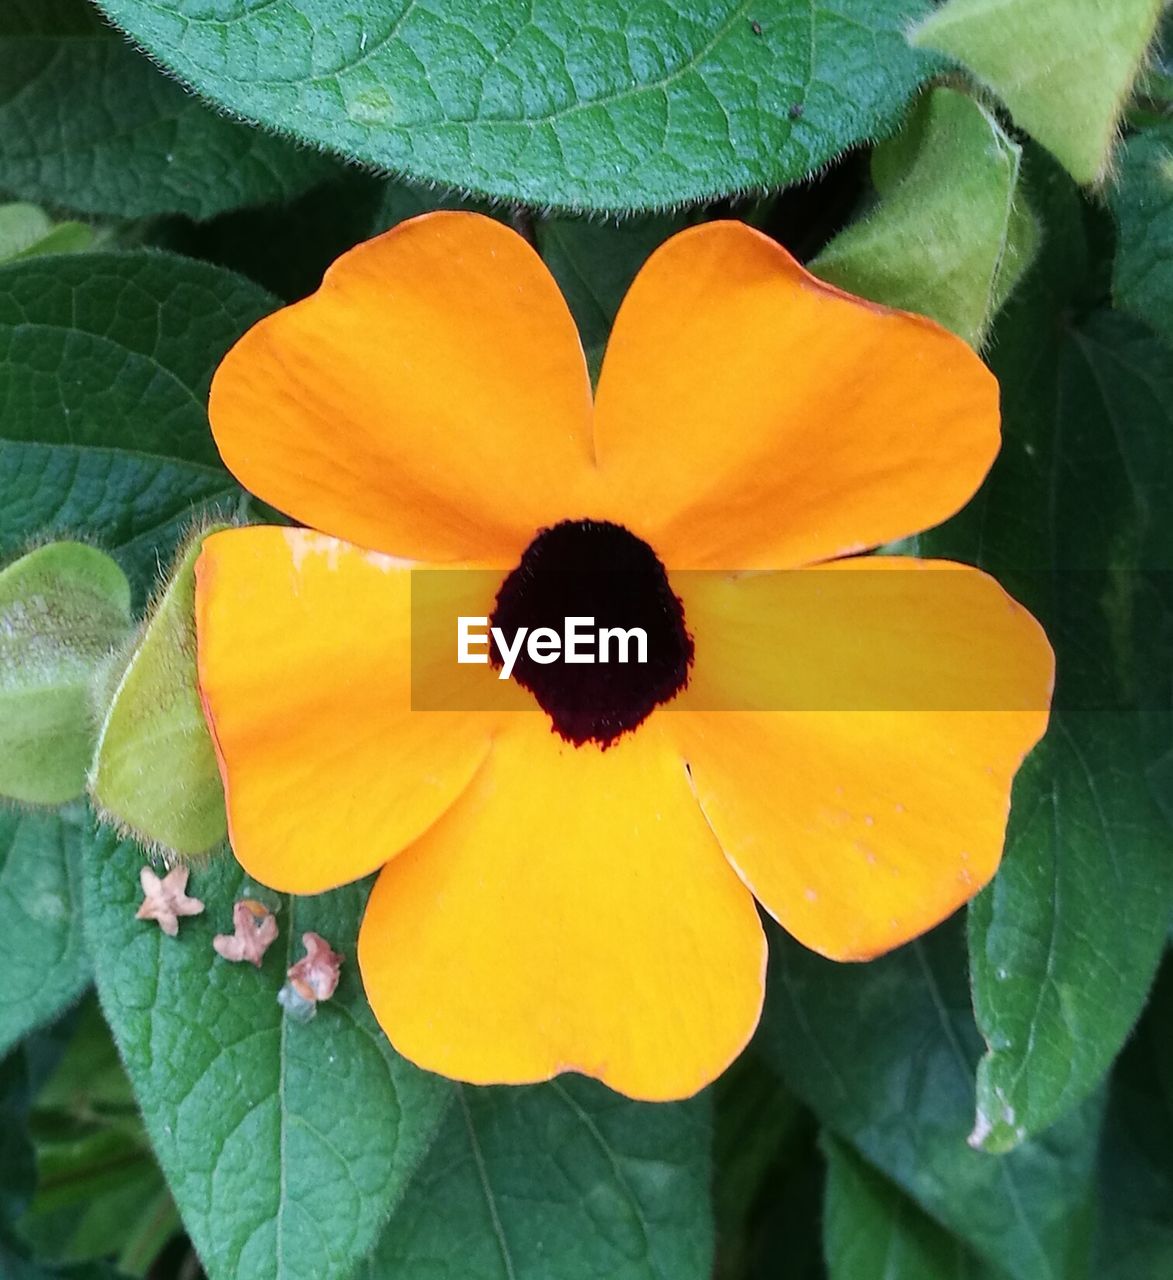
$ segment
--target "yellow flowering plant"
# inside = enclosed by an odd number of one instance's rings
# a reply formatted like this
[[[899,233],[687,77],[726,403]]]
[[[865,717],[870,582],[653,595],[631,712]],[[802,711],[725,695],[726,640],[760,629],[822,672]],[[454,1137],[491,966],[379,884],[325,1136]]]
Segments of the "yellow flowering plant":
[[[762,4],[352,0],[12,0],[0,23],[6,90],[0,105],[0,933],[0,1275],[239,1280],[955,1280],[1152,1280],[1173,1272],[1169,923],[1172,428],[1169,91],[1156,0],[762,0]]]

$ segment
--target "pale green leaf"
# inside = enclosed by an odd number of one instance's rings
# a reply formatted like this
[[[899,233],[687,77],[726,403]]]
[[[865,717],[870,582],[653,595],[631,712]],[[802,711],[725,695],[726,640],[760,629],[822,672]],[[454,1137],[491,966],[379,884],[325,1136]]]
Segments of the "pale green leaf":
[[[59,804],[81,795],[97,735],[93,693],[101,671],[130,629],[130,587],[124,573],[110,557],[85,543],[63,542],[43,545],[0,571],[0,795],[29,804]]]
[[[941,87],[922,100],[902,136],[877,150],[872,170],[879,195],[874,209],[862,220],[841,232],[813,262],[810,268],[822,278],[853,293],[931,317],[977,347],[983,343],[990,323],[1033,257],[1039,233],[1020,183],[1021,148],[1007,136],[993,115],[967,95]]]
[[[43,253],[78,252],[90,247],[94,239],[94,233],[88,226],[75,222],[54,222],[40,207],[26,203],[0,204],[0,262]]]
[[[1120,119],[1155,32],[1165,0],[950,0],[913,31],[912,43],[954,57],[1002,99],[1017,124],[1049,150],[1079,183],[1101,182],[1108,170]]]
[[[195,619],[195,566],[205,534],[204,530],[185,545],[164,589],[144,621],[102,722],[89,781],[89,793],[106,819],[147,846],[170,855],[194,856],[205,853],[226,839],[227,826],[222,785],[212,742],[203,714],[197,684]]]

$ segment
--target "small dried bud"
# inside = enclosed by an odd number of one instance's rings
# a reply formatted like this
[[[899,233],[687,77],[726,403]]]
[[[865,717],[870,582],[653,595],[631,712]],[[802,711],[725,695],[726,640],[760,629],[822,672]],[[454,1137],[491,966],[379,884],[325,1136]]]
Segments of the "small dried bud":
[[[178,934],[178,918],[201,914],[205,907],[201,900],[188,896],[185,892],[189,876],[189,868],[179,865],[174,867],[161,879],[148,867],[143,867],[139,873],[144,899],[136,913],[136,918],[142,920],[156,920],[163,932],[173,937]]]
[[[318,1001],[326,1000],[332,997],[338,985],[340,966],[344,958],[332,950],[327,942],[318,933],[309,932],[302,934],[302,942],[308,954],[288,969],[288,976],[293,986],[303,998]]]
[[[245,899],[235,902],[233,910],[234,933],[230,935],[221,934],[214,937],[213,946],[218,955],[231,962],[248,961],[259,969],[267,949],[278,936],[278,927],[274,915],[262,904],[253,899]]]
[[[338,985],[340,966],[344,958],[332,950],[327,942],[315,932],[305,932],[301,938],[307,954],[287,970],[288,981],[278,994],[278,1001],[290,1016],[299,1021],[307,1021],[314,1016],[318,1002],[332,997]]]

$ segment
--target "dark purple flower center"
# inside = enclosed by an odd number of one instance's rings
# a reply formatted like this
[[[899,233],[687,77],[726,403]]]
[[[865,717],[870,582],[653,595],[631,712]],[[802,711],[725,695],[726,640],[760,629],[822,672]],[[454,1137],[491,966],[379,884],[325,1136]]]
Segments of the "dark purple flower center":
[[[556,732],[576,746],[592,741],[606,747],[641,723],[655,707],[670,700],[686,686],[695,646],[686,628],[683,607],[671,587],[663,565],[649,545],[623,527],[606,521],[574,520],[539,531],[500,588],[489,625],[502,633],[507,646],[518,645],[511,676],[531,693],[551,719]],[[500,670],[504,659],[495,634],[489,649],[492,664]],[[546,627],[560,639],[559,645],[547,634],[544,644],[530,645],[535,630]],[[579,619],[574,625],[580,638],[573,646],[566,645],[567,619]],[[525,640],[516,639],[524,627]]]

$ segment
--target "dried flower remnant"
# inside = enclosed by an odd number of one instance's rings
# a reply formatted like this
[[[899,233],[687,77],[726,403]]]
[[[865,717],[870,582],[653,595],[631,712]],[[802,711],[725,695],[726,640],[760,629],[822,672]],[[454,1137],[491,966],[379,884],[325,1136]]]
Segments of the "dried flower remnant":
[[[265,952],[279,934],[275,917],[263,904],[253,899],[244,899],[236,902],[233,909],[234,934],[219,934],[213,938],[213,949],[224,959],[233,963],[247,961],[260,969]]]
[[[143,867],[140,872],[140,880],[144,896],[144,900],[136,912],[136,919],[156,921],[163,932],[172,937],[178,935],[178,918],[199,915],[204,911],[204,902],[185,893],[190,871],[186,866],[179,865],[172,868],[164,877],[160,878],[148,867]]]
[[[340,966],[344,958],[333,951],[327,942],[317,933],[310,931],[302,934],[302,942],[307,954],[287,970],[288,981],[278,994],[278,1001],[291,1016],[300,1021],[307,1021],[314,1016],[318,1002],[332,998],[338,984]]]

